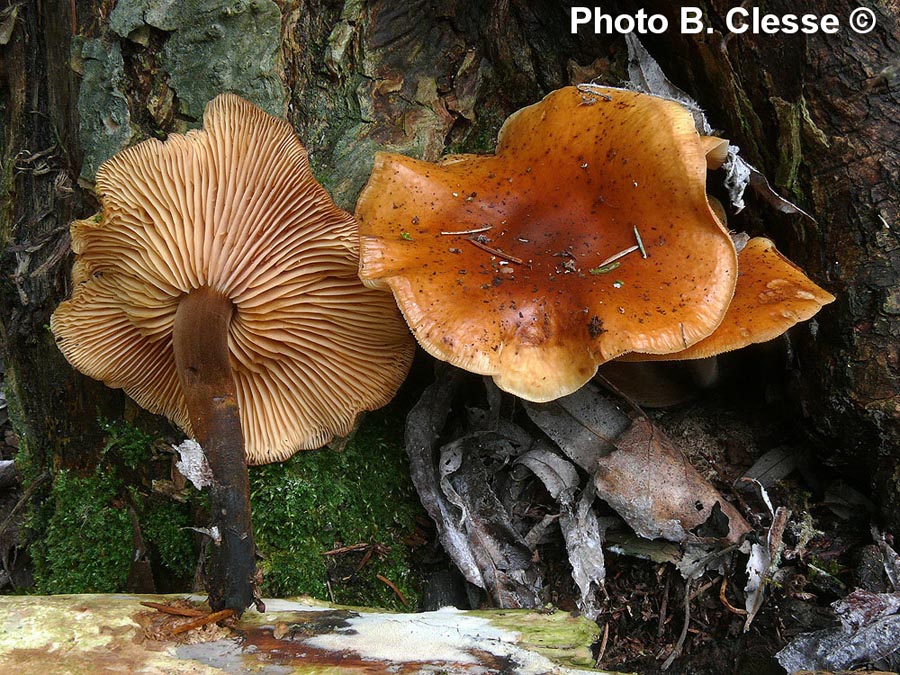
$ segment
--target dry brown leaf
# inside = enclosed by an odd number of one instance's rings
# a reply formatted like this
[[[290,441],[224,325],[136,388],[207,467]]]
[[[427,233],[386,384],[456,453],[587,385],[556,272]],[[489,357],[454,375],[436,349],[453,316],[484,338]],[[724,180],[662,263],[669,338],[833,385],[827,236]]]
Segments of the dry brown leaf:
[[[651,539],[660,538],[678,542],[687,540],[691,531],[707,523],[714,514],[716,503],[727,520],[718,536],[734,544],[751,528],[733,506],[706,480],[698,473],[665,435],[646,418],[639,418],[616,442],[617,450],[599,459],[597,471],[594,478],[599,496],[617,511],[640,536]]]

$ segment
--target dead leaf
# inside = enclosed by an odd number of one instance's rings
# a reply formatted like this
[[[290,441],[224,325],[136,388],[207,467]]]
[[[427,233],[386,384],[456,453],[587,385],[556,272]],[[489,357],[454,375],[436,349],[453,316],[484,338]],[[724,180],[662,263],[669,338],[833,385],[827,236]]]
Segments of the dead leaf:
[[[900,609],[900,593],[874,593],[861,589],[856,589],[848,595],[832,604],[834,610],[844,629],[848,633],[859,630],[879,619],[898,613]]]
[[[496,476],[485,467],[487,461],[503,466],[512,458],[529,449],[521,446],[521,430],[485,421],[484,415],[466,415],[477,428],[495,426],[509,430],[516,437],[511,439],[496,431],[474,431],[436,447],[451,410],[451,401],[465,374],[448,366],[439,366],[436,381],[426,389],[407,417],[406,442],[413,481],[424,507],[436,524],[440,541],[450,557],[470,583],[487,591],[497,607],[540,607],[541,576],[533,559],[533,553],[511,521],[509,513],[495,492]],[[492,404],[491,411],[499,406]]]
[[[525,403],[525,410],[532,421],[559,446],[565,455],[588,473],[595,471],[599,457],[613,450],[615,440],[631,424],[628,416],[624,413],[619,404],[593,384],[588,384],[572,394],[546,404]]]
[[[765,453],[745,472],[744,476],[756,481],[764,487],[769,488],[788,476],[797,468],[798,462],[796,451],[786,447],[778,447]]]
[[[781,666],[791,673],[802,670],[839,670],[848,669],[856,665],[875,662],[888,657],[900,650],[900,616],[896,615],[879,619],[858,631],[849,634],[841,627],[837,627],[815,632],[801,634],[775,655]]]
[[[883,533],[880,532],[877,527],[872,526],[872,536],[875,542],[879,547],[883,555],[885,571],[891,584],[895,591],[900,591],[900,556],[888,543]]]
[[[601,612],[600,597],[605,577],[605,562],[603,550],[604,532],[593,509],[595,494],[592,484],[588,484],[577,502],[563,507],[559,520],[572,570],[572,576],[579,588],[580,596],[578,603],[579,608],[586,617],[595,621]]]
[[[532,471],[542,482],[550,494],[561,505],[558,520],[565,542],[569,561],[572,566],[572,575],[580,591],[579,608],[588,619],[595,620],[600,612],[599,596],[605,577],[605,564],[603,551],[604,533],[593,509],[596,494],[591,483],[587,483],[576,503],[574,496],[581,482],[578,472],[569,461],[552,451],[550,445],[539,441],[516,461]]]
[[[639,418],[616,442],[617,450],[599,459],[594,481],[599,496],[617,511],[637,534],[649,539],[661,538],[677,542],[685,542],[690,536],[689,532],[707,521],[717,503],[728,520],[728,533],[725,539],[734,544],[746,533],[750,531],[750,527],[732,505],[726,501],[717,490],[696,471],[665,435],[645,418]]]
[[[747,572],[748,580],[744,590],[746,595],[745,606],[747,613],[744,626],[744,632],[748,631],[752,623],[762,606],[767,581],[772,578],[779,566],[783,534],[791,512],[784,507],[780,507],[774,512],[773,521],[766,535],[766,545],[756,543],[752,545],[750,557],[747,564]]]
[[[541,480],[552,497],[558,501],[572,502],[571,496],[580,484],[578,473],[574,466],[567,460],[552,451],[548,444],[537,444],[518,458],[516,462],[525,466]]]

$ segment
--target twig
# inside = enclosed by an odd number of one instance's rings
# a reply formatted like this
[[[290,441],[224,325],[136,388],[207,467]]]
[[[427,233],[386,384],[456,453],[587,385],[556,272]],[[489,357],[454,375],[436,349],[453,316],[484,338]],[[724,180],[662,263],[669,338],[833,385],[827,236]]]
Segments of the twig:
[[[661,670],[666,670],[671,666],[674,661],[680,654],[686,639],[690,622],[690,609],[691,583],[688,579],[685,586],[684,607],[684,624],[680,635],[672,651],[665,661],[661,666]]]
[[[12,509],[4,521],[0,525],[0,536],[4,533],[11,522],[20,509],[24,506],[38,487],[49,478],[49,473],[46,472],[41,475],[25,489],[21,498]]]
[[[198,609],[172,606],[154,602],[143,601],[139,604],[151,608],[163,613],[179,616],[188,617],[197,617],[206,616],[207,612]]]
[[[734,607],[728,600],[725,593],[727,582],[727,577],[723,574],[719,595],[719,599],[728,611],[741,616],[745,616],[748,614],[747,610]]]
[[[667,570],[666,577],[660,609],[658,628],[657,635],[658,633],[658,638],[662,638],[664,632],[667,610],[667,603],[671,578],[671,574]]]
[[[337,555],[348,552],[360,550],[364,549],[370,546],[370,544],[365,542],[361,542],[356,544],[337,548],[324,552],[322,555],[328,556]]]
[[[513,263],[522,264],[522,259],[512,256],[492,247],[486,245],[474,238],[468,237],[466,240],[478,248],[495,256]]]
[[[485,232],[490,230],[494,227],[491,225],[473,229],[458,231],[441,231],[440,234],[443,235],[464,235],[475,234]]]
[[[396,585],[388,579],[381,574],[377,574],[376,578],[384,583],[391,588],[398,597],[403,605],[405,606],[408,604],[406,598]]]
[[[690,599],[692,600],[698,597],[704,593],[704,592],[716,584],[716,580],[713,579],[698,588],[691,594]]]
[[[615,254],[611,256],[599,264],[596,269],[598,269],[618,260],[626,255],[638,250],[641,248],[637,245],[634,245]]]
[[[607,621],[604,625],[604,627],[600,645],[597,656],[595,660],[594,667],[599,668],[606,649],[608,640],[609,632],[609,622]]]
[[[362,569],[369,561],[375,551],[375,547],[373,546],[368,548],[356,568],[354,574],[358,574]]]
[[[172,634],[177,635],[209,624],[214,623],[234,615],[235,613],[233,609],[224,609],[195,619],[180,625],[172,629]]]

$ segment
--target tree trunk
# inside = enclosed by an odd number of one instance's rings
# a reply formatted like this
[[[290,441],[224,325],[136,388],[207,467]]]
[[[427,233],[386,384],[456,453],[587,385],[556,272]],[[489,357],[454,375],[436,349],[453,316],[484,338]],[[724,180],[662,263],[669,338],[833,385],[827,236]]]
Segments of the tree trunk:
[[[2,26],[10,31],[9,41],[0,47],[0,105],[2,109],[0,220],[0,265],[3,271],[0,287],[0,344],[5,348],[6,386],[11,415],[21,446],[36,467],[58,465],[85,468],[94,460],[102,438],[97,422],[98,410],[121,416],[121,397],[110,396],[102,385],[81,376],[71,369],[55,345],[48,327],[51,312],[68,291],[68,225],[91,198],[75,185],[81,155],[77,141],[78,121],[76,102],[78,83],[69,65],[69,49],[73,38],[68,3],[28,2],[5,12]]]
[[[616,85],[626,78],[625,46],[621,36],[594,35],[589,26],[572,35],[568,7],[551,0],[495,0],[486,3],[295,0],[198,0],[30,1],[6,11],[0,27],[9,40],[0,46],[2,193],[0,319],[8,369],[6,383],[23,443],[39,465],[89,466],[99,453],[98,407],[110,416],[120,413],[125,398],[71,371],[45,327],[56,304],[68,294],[68,222],[97,208],[88,187],[100,162],[128,143],[198,125],[204,103],[222,90],[234,91],[291,120],[310,150],[314,171],[343,207],[351,210],[377,150],[388,149],[432,160],[447,152],[489,152],[505,117],[568,82],[593,78]],[[836,35],[731,35],[723,21],[733,3],[713,0],[701,5],[714,32],[681,36],[675,8],[661,2],[644,3],[644,10],[668,15],[669,30],[646,39],[646,46],[674,82],[697,99],[711,119],[782,192],[815,216],[817,223],[775,211],[755,198],[732,227],[769,234],[784,252],[839,298],[818,316],[818,332],[796,330],[797,387],[793,399],[808,433],[822,441],[822,455],[851,467],[870,484],[897,532],[900,528],[897,464],[900,453],[900,250],[897,231],[900,158],[897,108],[900,8],[896,0],[875,2],[877,26],[861,36],[846,25],[855,3],[845,0],[766,3],[768,13],[834,13],[842,23]],[[602,11],[635,13],[635,4],[610,1]]]

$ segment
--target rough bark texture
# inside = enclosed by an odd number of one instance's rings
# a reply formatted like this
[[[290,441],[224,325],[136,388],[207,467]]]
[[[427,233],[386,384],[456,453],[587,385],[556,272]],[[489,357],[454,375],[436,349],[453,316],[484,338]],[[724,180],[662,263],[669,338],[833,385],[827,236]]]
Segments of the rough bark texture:
[[[76,465],[98,448],[97,404],[121,407],[123,399],[71,372],[42,326],[67,289],[66,224],[75,217],[88,215],[94,202],[75,182],[92,178],[90,168],[123,143],[196,125],[196,100],[229,88],[288,116],[310,148],[314,170],[344,208],[351,208],[378,149],[389,149],[433,160],[446,151],[489,151],[504,117],[560,85],[597,76],[601,82],[618,85],[625,76],[624,43],[620,37],[570,33],[568,7],[549,0],[498,0],[483,3],[296,0],[190,0],[175,12],[157,0],[76,1],[74,22],[68,2],[33,1],[21,5],[8,43],[0,47],[2,193],[0,200],[3,277],[0,291],[0,316],[19,428],[28,447],[51,461]],[[900,246],[897,235],[900,158],[897,107],[900,4],[895,0],[871,2],[879,23],[867,36],[850,32],[846,20],[856,3],[844,0],[773,1],[763,9],[772,13],[835,13],[843,24],[837,35],[728,35],[722,19],[733,3],[713,0],[702,5],[714,34],[680,36],[673,7],[658,1],[640,5],[669,16],[672,25],[667,33],[646,39],[646,45],[672,79],[705,106],[711,119],[779,188],[817,218],[817,223],[776,213],[755,199],[733,227],[766,233],[839,299],[819,315],[817,336],[807,329],[796,331],[797,388],[794,397],[807,431],[822,440],[822,456],[854,468],[870,484],[897,531],[900,434]],[[258,45],[261,57],[243,69],[227,60],[238,45]],[[273,7],[280,16],[280,50],[270,64]],[[604,12],[636,12],[637,4],[606,2]]]
[[[72,39],[68,4],[35,2],[19,6],[9,43],[0,47],[0,106],[2,110],[0,161],[2,168],[0,207],[0,308],[0,333],[7,363],[7,389],[14,421],[22,443],[39,465],[83,466],[91,461],[84,448],[97,448],[102,438],[96,420],[98,406],[113,412],[102,386],[74,373],[59,352],[47,327],[51,313],[67,289],[68,223],[83,210],[84,197],[74,184],[74,169],[81,160],[77,142],[78,117],[74,103],[78,83],[68,65],[68,50]]]

